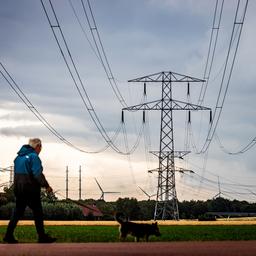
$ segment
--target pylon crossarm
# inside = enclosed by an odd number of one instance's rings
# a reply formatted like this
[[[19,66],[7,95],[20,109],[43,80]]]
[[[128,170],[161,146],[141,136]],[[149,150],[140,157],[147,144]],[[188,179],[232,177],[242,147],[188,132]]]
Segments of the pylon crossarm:
[[[159,172],[160,169],[158,168],[154,168],[156,169],[152,169],[148,170],[148,173]]]
[[[122,110],[134,111],[145,110],[190,110],[194,111],[201,110],[212,110],[209,108],[205,107],[190,103],[180,101],[176,100],[163,100],[165,101],[160,100],[156,100],[151,102],[145,103],[140,104],[124,108]],[[165,102],[164,106],[163,108],[162,102]],[[171,102],[172,102],[172,104],[168,104]]]
[[[173,154],[174,152],[174,157],[177,158],[182,158],[186,155],[192,152],[190,151],[174,151]],[[165,156],[171,155],[172,151],[162,151],[162,157],[167,157]],[[159,157],[159,151],[149,151],[149,152],[158,157]]]
[[[185,169],[180,167],[176,167],[175,170],[175,172],[186,173],[184,172],[194,173],[194,171],[190,169]]]
[[[211,108],[205,107],[198,105],[190,103],[188,103],[176,100],[172,100],[173,106],[172,105],[172,110],[195,110],[193,111],[202,110],[211,110]]]
[[[4,168],[0,167],[0,170],[1,172],[12,171],[12,166],[11,166]]]
[[[124,108],[122,110],[134,111],[143,110],[161,110],[161,102],[163,101],[159,100],[155,100],[157,101],[154,101],[146,103],[136,105]]]
[[[164,71],[141,77],[130,80],[127,81],[130,82],[164,82],[162,81],[171,82],[205,82],[205,80],[196,78],[189,76],[185,75],[170,71]]]

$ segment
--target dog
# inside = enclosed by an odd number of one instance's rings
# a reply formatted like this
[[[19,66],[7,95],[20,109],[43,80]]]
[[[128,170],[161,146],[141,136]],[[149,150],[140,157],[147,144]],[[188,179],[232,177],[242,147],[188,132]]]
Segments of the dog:
[[[128,221],[124,221],[122,218],[123,214],[119,213],[117,213],[115,217],[116,221],[120,224],[119,230],[120,234],[120,240],[123,241],[124,241],[127,236],[127,235],[131,235],[135,237],[135,241],[138,242],[139,242],[140,238],[145,238],[146,242],[148,242],[149,238],[151,235],[159,236],[161,235],[158,227],[157,222],[150,224],[136,223]]]

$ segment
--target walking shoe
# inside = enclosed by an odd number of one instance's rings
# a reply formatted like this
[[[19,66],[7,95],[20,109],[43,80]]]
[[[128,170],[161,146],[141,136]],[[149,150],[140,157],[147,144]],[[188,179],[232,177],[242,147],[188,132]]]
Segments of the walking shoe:
[[[43,234],[45,235],[39,236],[38,243],[52,243],[56,241],[57,239],[52,237],[47,234]]]
[[[5,236],[3,239],[3,241],[10,244],[14,244],[18,243],[18,239],[17,241],[13,236]]]

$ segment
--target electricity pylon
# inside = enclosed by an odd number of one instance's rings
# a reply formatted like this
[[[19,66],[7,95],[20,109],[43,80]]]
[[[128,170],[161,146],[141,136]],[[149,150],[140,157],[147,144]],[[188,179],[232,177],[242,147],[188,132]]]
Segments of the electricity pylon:
[[[0,166],[0,171],[3,172],[9,171],[10,173],[9,183],[9,187],[11,187],[13,183],[14,179],[14,170],[13,166],[8,166],[10,167],[2,168]]]
[[[123,108],[123,110],[133,111],[138,110],[161,110],[160,148],[159,151],[150,151],[159,158],[157,194],[154,216],[154,219],[173,219],[178,220],[179,218],[178,203],[175,184],[175,164],[174,159],[177,157],[181,159],[190,152],[188,151],[175,151],[174,148],[173,114],[173,110],[185,110],[189,111],[189,122],[190,120],[190,110],[211,110],[209,108],[172,99],[172,87],[173,83],[188,83],[188,93],[189,91],[189,82],[204,82],[204,80],[184,75],[169,71],[165,72],[161,72],[146,76],[140,77],[127,82],[143,82],[145,84],[151,82],[161,83],[162,87],[162,99],[129,107]]]

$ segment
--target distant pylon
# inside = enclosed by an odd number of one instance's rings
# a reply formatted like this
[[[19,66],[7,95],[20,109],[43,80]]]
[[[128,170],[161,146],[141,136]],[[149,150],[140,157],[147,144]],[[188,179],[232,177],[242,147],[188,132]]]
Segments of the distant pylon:
[[[160,82],[162,85],[162,98],[158,100],[129,107],[122,109],[130,111],[139,110],[161,110],[160,150],[151,152],[158,157],[159,161],[157,195],[154,215],[154,219],[179,219],[178,203],[177,198],[175,182],[175,166],[174,159],[177,157],[181,158],[191,152],[187,151],[174,151],[173,110],[185,110],[189,111],[194,110],[210,110],[210,108],[175,100],[172,97],[172,84],[175,83],[205,82],[203,80],[188,76],[169,71],[170,72],[161,72],[146,76],[127,81],[130,82],[142,82],[145,84],[148,82]]]
[[[14,181],[14,166],[10,166],[9,168],[10,170],[10,174],[9,187],[11,187]]]
[[[14,179],[14,166],[8,166],[10,167],[2,168],[0,166],[0,171],[3,172],[9,171],[10,172],[9,181],[9,187],[11,187],[13,183]]]
[[[81,200],[81,164],[79,167],[79,200]]]
[[[66,199],[68,199],[68,166],[66,166]]]

